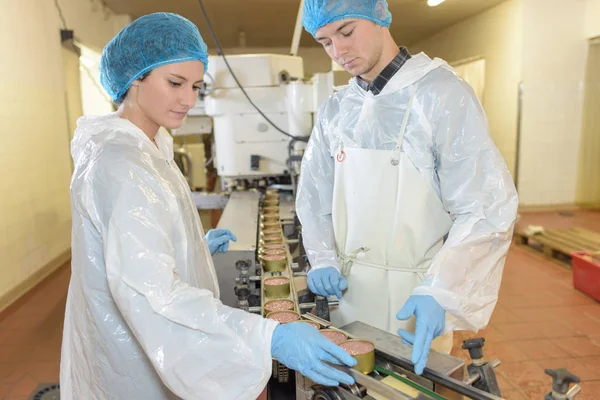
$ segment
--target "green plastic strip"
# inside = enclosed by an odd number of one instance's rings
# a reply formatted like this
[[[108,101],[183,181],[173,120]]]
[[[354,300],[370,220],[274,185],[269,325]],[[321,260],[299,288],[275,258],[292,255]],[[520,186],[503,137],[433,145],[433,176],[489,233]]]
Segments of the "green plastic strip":
[[[379,366],[375,366],[376,371],[385,375],[390,376],[417,390],[427,395],[436,400],[447,400],[447,399],[432,391],[412,381],[397,374],[387,370]]]

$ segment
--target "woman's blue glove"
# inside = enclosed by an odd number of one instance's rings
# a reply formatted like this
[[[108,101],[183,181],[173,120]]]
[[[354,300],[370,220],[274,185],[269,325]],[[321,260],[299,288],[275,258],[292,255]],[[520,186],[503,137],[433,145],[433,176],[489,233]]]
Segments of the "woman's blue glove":
[[[229,248],[229,244],[230,240],[235,242],[237,239],[234,234],[230,231],[226,229],[214,229],[208,231],[205,237],[209,248],[211,255],[214,255],[217,251],[223,253],[227,252]]]
[[[308,286],[312,293],[325,297],[328,297],[334,295],[341,299],[343,290],[347,288],[347,282],[346,280],[335,267],[331,266],[312,271],[308,274],[307,281]]]
[[[404,306],[397,315],[397,320],[407,320],[414,314],[416,318],[416,326],[414,334],[405,330],[399,330],[398,333],[402,338],[404,343],[413,345],[412,361],[415,366],[415,374],[421,375],[426,365],[431,347],[432,341],[443,333],[445,326],[445,311],[440,305],[432,296],[422,295],[414,295],[409,297]]]
[[[299,372],[304,376],[319,384],[329,386],[338,386],[340,382],[351,386],[355,381],[351,376],[324,363],[326,362],[351,367],[356,365],[356,360],[341,348],[327,339],[317,330],[309,324],[295,322],[295,323],[279,324],[272,335],[271,351],[272,357],[291,369]]]

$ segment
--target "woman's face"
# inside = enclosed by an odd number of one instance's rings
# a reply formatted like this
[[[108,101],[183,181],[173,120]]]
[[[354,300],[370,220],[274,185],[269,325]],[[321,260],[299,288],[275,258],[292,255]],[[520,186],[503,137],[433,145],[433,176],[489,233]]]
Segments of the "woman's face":
[[[204,76],[204,65],[200,60],[163,65],[155,69],[142,81],[138,80],[132,84],[135,93],[132,100],[136,103],[137,109],[142,112],[145,119],[157,125],[170,129],[176,129],[180,127],[189,110],[194,106],[198,96],[198,92]]]

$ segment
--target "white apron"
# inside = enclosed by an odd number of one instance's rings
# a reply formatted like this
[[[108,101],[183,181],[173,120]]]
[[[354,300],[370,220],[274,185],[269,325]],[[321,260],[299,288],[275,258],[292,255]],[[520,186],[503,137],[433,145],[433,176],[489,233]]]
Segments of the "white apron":
[[[442,246],[444,235],[449,232],[452,221],[436,194],[401,150],[401,146],[418,84],[413,85],[410,101],[407,106],[400,133],[394,150],[379,150],[355,148],[344,148],[342,132],[340,128],[340,147],[336,156],[332,216],[337,250],[343,274],[348,281],[348,288],[343,295],[339,307],[331,312],[332,323],[338,327],[358,320],[393,334],[402,328],[414,332],[414,317],[406,321],[397,320],[396,315],[413,291],[423,280],[433,258]],[[433,340],[432,349],[449,354],[452,347],[452,331]],[[375,100],[362,106],[374,106]]]

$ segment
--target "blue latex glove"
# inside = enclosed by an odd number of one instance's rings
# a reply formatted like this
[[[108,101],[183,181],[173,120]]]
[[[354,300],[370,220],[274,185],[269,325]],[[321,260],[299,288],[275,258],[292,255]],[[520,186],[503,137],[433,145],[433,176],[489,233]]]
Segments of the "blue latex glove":
[[[319,384],[329,386],[338,386],[340,382],[349,385],[354,384],[354,379],[349,375],[325,363],[325,362],[352,367],[356,365],[356,360],[341,348],[327,339],[312,326],[308,324],[296,322],[278,325],[273,334],[271,348],[271,356],[291,369],[299,372],[304,376]]]
[[[230,240],[235,242],[237,239],[234,234],[230,231],[226,229],[214,229],[208,231],[205,237],[210,251],[211,255],[213,255],[217,252],[223,253],[227,252],[229,248],[229,244]]]
[[[334,295],[341,299],[343,290],[347,288],[347,282],[346,280],[335,267],[331,266],[312,271],[308,274],[307,281],[308,286],[312,293],[325,297],[328,297]]]
[[[414,314],[416,318],[416,326],[414,334],[405,330],[399,330],[398,333],[402,338],[404,343],[413,345],[412,361],[415,366],[415,374],[421,375],[426,365],[431,347],[432,341],[443,333],[445,326],[445,311],[440,305],[432,296],[420,295],[414,295],[409,297],[404,306],[397,315],[397,320],[407,320]]]

